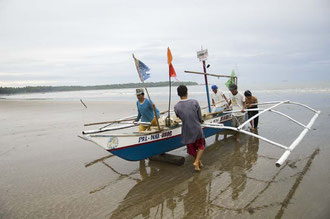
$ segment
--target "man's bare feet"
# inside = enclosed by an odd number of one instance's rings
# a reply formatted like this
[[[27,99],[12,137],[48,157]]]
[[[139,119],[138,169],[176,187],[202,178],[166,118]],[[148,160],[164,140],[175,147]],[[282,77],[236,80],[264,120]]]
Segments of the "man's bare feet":
[[[200,171],[200,168],[198,163],[193,163],[193,164],[195,171]]]
[[[202,167],[203,167],[203,165],[201,161],[199,161],[199,166]]]

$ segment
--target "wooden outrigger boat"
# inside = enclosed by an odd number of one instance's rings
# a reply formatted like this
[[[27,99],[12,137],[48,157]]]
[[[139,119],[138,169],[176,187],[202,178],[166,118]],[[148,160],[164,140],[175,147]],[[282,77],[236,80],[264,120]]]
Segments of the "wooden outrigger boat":
[[[161,122],[161,131],[158,130],[128,133],[114,134],[103,134],[100,132],[106,132],[113,131],[117,128],[112,129],[108,128],[83,132],[83,138],[93,142],[115,155],[129,161],[135,161],[145,159],[155,155],[162,154],[166,152],[174,150],[185,145],[181,143],[181,122],[174,122],[172,126],[166,127],[163,122]],[[219,112],[212,115],[204,114],[205,122],[208,124],[221,124],[227,127],[231,125],[231,114],[226,112]],[[222,131],[213,127],[203,127],[203,130],[205,137],[209,137]],[[129,128],[140,123],[130,124],[123,126],[119,126],[118,128]],[[164,121],[166,118],[164,117],[159,119],[160,121]]]
[[[212,136],[225,130],[232,130],[256,137],[273,145],[286,150],[276,164],[278,166],[282,165],[296,146],[300,143],[303,138],[311,128],[320,113],[320,112],[303,104],[289,101],[288,101],[258,103],[258,105],[271,105],[270,107],[263,109],[260,108],[252,110],[258,110],[259,113],[247,120],[237,128],[231,126],[232,116],[233,111],[223,111],[215,113],[204,114],[204,124],[202,124],[204,134],[206,138]],[[184,146],[181,142],[181,124],[177,123],[172,126],[168,127],[162,125],[162,130],[127,133],[115,134],[101,134],[104,132],[110,132],[115,130],[131,128],[141,123],[132,123],[114,128],[103,128],[97,130],[83,131],[83,138],[96,144],[115,155],[129,161],[135,161],[145,159],[149,157],[171,151]],[[266,112],[272,112],[283,116],[295,123],[304,128],[300,135],[294,140],[290,146],[285,146],[249,131],[243,129],[251,120]],[[308,109],[314,113],[314,115],[306,126],[305,125],[285,114],[274,109],[277,107],[285,104],[294,104]]]
[[[289,101],[278,101],[258,103],[258,106],[271,105],[267,108],[249,109],[245,111],[260,111],[255,115],[236,128],[231,126],[231,121],[236,118],[231,114],[235,111],[227,111],[223,108],[217,110],[218,112],[212,113],[209,98],[207,76],[224,77],[231,77],[233,76],[219,75],[206,73],[205,60],[205,49],[203,55],[203,62],[204,72],[200,72],[184,71],[187,73],[200,74],[204,75],[205,79],[208,108],[202,112],[204,123],[202,126],[203,131],[206,138],[214,135],[226,130],[231,130],[253,136],[285,150],[283,154],[276,163],[276,167],[282,165],[294,149],[301,141],[310,129],[321,112],[303,104]],[[129,117],[115,121],[86,124],[91,125],[108,124],[96,130],[83,131],[81,138],[93,142],[109,152],[123,159],[131,161],[137,161],[168,152],[184,146],[181,142],[181,121],[176,118],[171,118],[170,124],[166,121],[169,116],[164,116],[158,119],[158,127],[154,127],[149,131],[125,133],[113,133],[114,131],[124,129],[129,129],[141,124],[146,125],[149,123],[133,122],[135,117]],[[244,128],[251,120],[266,112],[272,112],[285,117],[304,128],[300,134],[293,142],[290,146],[286,146],[246,130]],[[283,104],[294,104],[308,109],[314,113],[314,115],[306,126],[305,125],[291,117],[274,109]],[[108,128],[114,124],[123,124],[120,126]],[[237,77],[232,79],[237,83]],[[170,116],[170,111],[168,111]]]

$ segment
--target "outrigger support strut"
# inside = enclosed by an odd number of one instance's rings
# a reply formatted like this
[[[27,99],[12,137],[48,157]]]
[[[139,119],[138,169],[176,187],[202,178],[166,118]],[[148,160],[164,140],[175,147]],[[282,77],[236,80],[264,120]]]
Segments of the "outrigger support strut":
[[[295,148],[302,140],[307,133],[311,128],[314,123],[321,112],[301,103],[294,102],[288,101],[269,102],[261,103],[257,105],[276,104],[266,109],[249,109],[245,111],[255,111],[260,110],[260,112],[254,116],[247,120],[237,128],[229,126],[224,126],[223,124],[215,123],[207,123],[201,125],[204,127],[219,129],[225,129],[232,130],[246,134],[260,139],[280,148],[285,149],[285,151],[276,163],[277,167],[281,166],[287,159],[291,153]],[[268,139],[264,137],[242,129],[243,127],[256,117],[262,114],[267,111],[276,113],[285,117],[297,124],[305,128],[296,139],[292,142],[290,146],[285,146],[281,144]],[[274,110],[274,108],[279,106],[283,104],[292,104],[301,106],[306,108],[314,112],[314,116],[311,119],[307,125],[305,125],[296,120],[289,116],[281,112]],[[230,114],[237,111],[229,111]]]
[[[268,111],[272,110],[272,109],[285,103],[287,103],[290,101],[282,101],[268,108],[253,116],[247,120],[236,129],[240,130],[247,124],[258,116]]]

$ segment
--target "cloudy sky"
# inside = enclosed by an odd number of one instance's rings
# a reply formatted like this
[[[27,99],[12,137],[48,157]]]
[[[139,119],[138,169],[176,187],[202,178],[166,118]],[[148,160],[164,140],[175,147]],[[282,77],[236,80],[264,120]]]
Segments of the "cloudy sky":
[[[195,54],[202,46],[210,51],[207,62],[212,66],[207,70],[211,73],[222,74],[230,73],[233,68],[238,72],[240,81],[248,83],[267,83],[302,82],[309,83],[323,81],[330,81],[330,0],[254,0],[250,1],[236,0],[229,1],[217,0],[169,0],[165,1],[149,0],[55,0],[0,0],[0,86],[71,85],[95,85],[134,82],[139,81],[132,57],[132,53],[151,68],[151,77],[148,81],[168,81],[168,71],[166,50],[169,46],[174,57],[173,64],[180,81],[190,80],[203,83],[201,76],[184,74],[184,70],[202,71],[202,66]]]

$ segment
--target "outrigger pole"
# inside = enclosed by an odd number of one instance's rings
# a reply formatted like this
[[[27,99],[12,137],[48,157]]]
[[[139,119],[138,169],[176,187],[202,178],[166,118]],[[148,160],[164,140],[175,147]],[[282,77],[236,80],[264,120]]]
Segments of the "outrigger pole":
[[[321,112],[314,109],[306,105],[299,103],[290,101],[275,101],[258,104],[260,105],[271,104],[272,106],[265,109],[246,109],[246,111],[260,111],[258,113],[247,120],[238,127],[237,128],[228,126],[224,126],[223,124],[215,123],[208,123],[201,125],[204,127],[219,129],[227,129],[239,132],[255,137],[264,141],[272,145],[276,146],[285,150],[285,151],[276,163],[277,167],[281,166],[287,159],[291,153],[295,148],[302,140],[307,133],[311,128],[317,118]],[[279,143],[271,140],[264,137],[245,130],[242,128],[246,125],[251,121],[265,112],[271,112],[276,113],[287,118],[293,122],[304,128],[298,137],[288,146]],[[311,119],[307,125],[305,125],[289,116],[281,112],[275,110],[273,109],[277,107],[284,104],[291,104],[300,106],[308,109],[314,113],[313,117]],[[232,113],[237,111],[230,111],[227,113]]]
[[[218,78],[223,77],[230,78],[234,78],[235,80],[235,85],[237,82],[237,78],[235,75],[234,77],[227,75],[223,75],[215,74],[207,73],[192,71],[183,71],[186,73],[198,74],[205,75],[213,76]]]
[[[151,99],[148,91],[146,85],[145,87],[144,81],[141,76],[141,73],[138,65],[138,61],[135,57],[133,53],[132,55],[134,59],[136,68],[140,77],[141,83],[142,81],[143,86],[146,91],[147,95],[149,99],[152,104],[152,107],[155,115],[157,126],[159,131],[161,131],[160,125],[159,124],[157,112],[154,104]]]

